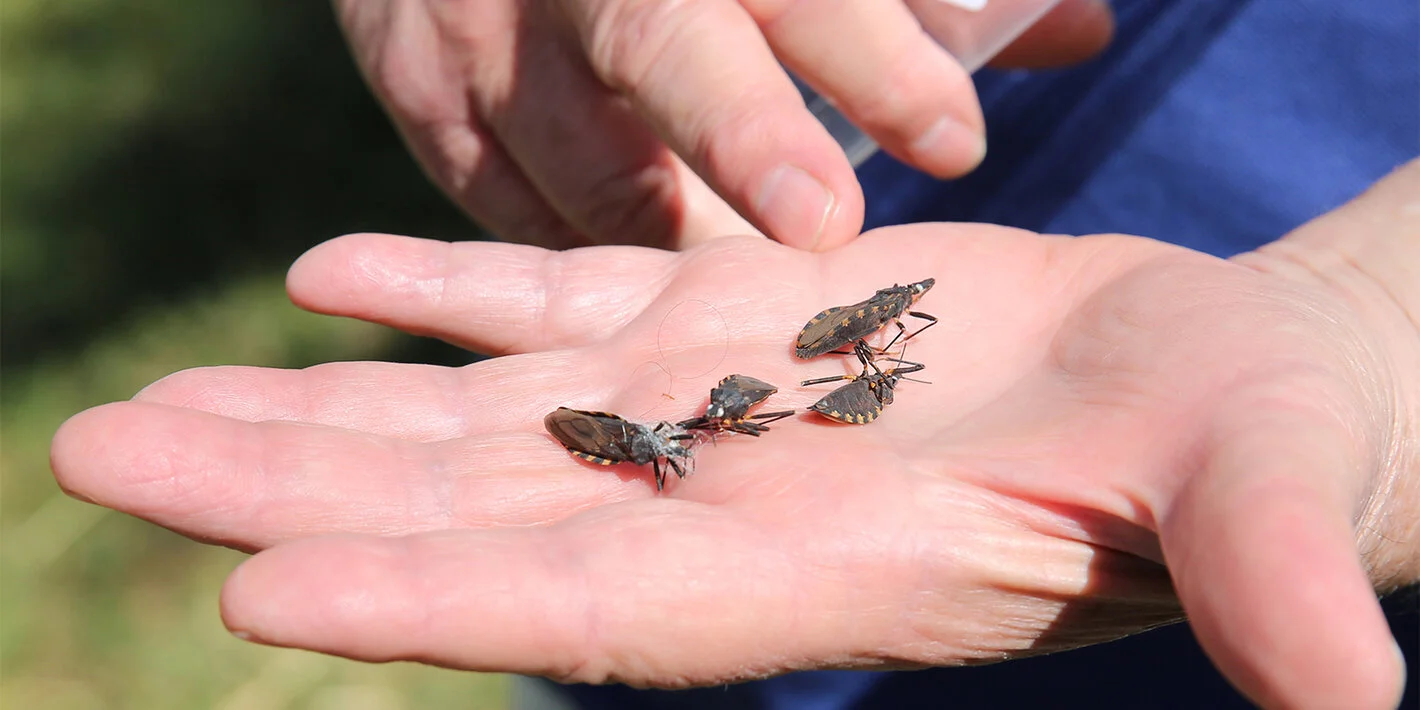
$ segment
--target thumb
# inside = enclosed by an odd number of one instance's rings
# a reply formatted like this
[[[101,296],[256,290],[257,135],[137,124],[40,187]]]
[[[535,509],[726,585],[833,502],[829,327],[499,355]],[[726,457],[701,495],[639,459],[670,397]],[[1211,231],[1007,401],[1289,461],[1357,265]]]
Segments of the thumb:
[[[1346,430],[1333,421],[1297,412],[1263,414],[1254,410],[1246,426],[1213,438],[1207,447],[1201,472],[1186,483],[1160,521],[1161,543],[1179,595],[1201,644],[1222,672],[1244,693],[1264,707],[1309,708],[1395,708],[1405,683],[1404,661],[1389,629],[1357,552],[1353,515],[1361,509],[1363,471]]]

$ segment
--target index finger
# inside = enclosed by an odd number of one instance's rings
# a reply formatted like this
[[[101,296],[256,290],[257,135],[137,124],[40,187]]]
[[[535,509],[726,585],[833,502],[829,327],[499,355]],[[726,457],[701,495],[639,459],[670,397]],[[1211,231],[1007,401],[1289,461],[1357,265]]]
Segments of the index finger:
[[[799,92],[780,66],[754,19],[738,3],[728,0],[693,3],[626,2],[622,0],[562,3],[578,34],[593,70],[607,85],[625,95],[679,156],[730,204],[765,233],[784,244],[811,250],[829,249],[855,238],[863,220],[863,198],[851,165],[833,138],[806,110]]]

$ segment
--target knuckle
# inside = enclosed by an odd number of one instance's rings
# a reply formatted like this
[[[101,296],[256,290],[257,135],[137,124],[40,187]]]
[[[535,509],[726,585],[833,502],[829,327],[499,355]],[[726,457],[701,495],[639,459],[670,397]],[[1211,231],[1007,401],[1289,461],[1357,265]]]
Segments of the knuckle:
[[[747,156],[763,155],[777,143],[786,124],[779,99],[773,92],[746,87],[734,100],[707,107],[702,113],[687,117],[684,152],[688,161],[703,168],[702,174],[720,174],[735,172],[732,168],[745,162]]]

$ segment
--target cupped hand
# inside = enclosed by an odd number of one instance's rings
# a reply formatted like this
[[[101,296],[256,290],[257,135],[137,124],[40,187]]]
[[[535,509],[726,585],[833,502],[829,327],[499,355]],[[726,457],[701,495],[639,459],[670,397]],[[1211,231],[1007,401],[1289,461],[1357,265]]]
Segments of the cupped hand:
[[[622,0],[337,0],[336,6],[357,62],[428,175],[479,222],[505,239],[557,248],[616,243],[682,248],[728,233],[763,233],[798,248],[827,249],[857,236],[862,220],[862,196],[851,167],[829,134],[812,118],[779,62],[793,69],[894,154],[935,175],[954,176],[970,170],[984,155],[983,122],[969,75],[925,35],[902,3],[865,0],[801,3],[756,0],[665,3]],[[1080,61],[1106,45],[1113,25],[1103,0],[1066,0],[1002,57],[1004,61],[1029,67]]]
[[[923,225],[877,230],[839,251],[812,255],[755,237],[725,238],[682,253],[631,247],[595,247],[559,253],[528,246],[359,235],[333,240],[301,258],[289,276],[293,299],[312,310],[372,320],[503,356],[459,368],[340,362],[294,372],[229,366],[178,372],[133,399],[76,415],[55,437],[53,467],[66,490],[201,539],[260,552],[232,575],[221,606],[229,627],[254,640],[370,660],[411,659],[454,667],[672,687],[723,682],[812,667],[899,667],[993,661],[1109,639],[1188,616],[1214,660],[1251,697],[1275,707],[1381,707],[1394,701],[1400,670],[1374,591],[1415,579],[1417,333],[1404,314],[1346,271],[1324,275],[1279,252],[1226,261],[1133,236],[1052,237],[981,225]],[[838,355],[801,362],[791,354],[795,333],[817,311],[929,276],[937,283],[916,306],[941,322],[907,343],[906,358],[925,364],[876,423],[851,427],[804,413],[776,423],[761,437],[725,436],[698,449],[695,472],[657,495],[648,466],[599,467],[572,457],[542,430],[542,416],[558,406],[611,411],[641,421],[695,416],[720,377],[741,372],[781,386],[764,408],[805,408],[833,386],[799,387],[799,381],[858,369]],[[1306,229],[1356,229],[1368,198]]]

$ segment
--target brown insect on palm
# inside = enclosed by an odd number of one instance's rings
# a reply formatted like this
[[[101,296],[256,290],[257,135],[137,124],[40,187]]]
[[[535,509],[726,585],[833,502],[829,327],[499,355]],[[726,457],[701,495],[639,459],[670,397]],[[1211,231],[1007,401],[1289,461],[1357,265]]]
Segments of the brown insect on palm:
[[[661,466],[661,459],[679,478],[684,478],[694,452],[682,442],[694,439],[695,435],[678,426],[664,422],[648,425],[631,422],[615,414],[560,407],[544,417],[545,429],[576,457],[600,465],[611,465],[619,463],[652,464],[658,491],[663,489],[666,475]]]
[[[935,324],[938,318],[928,314],[909,310],[935,283],[935,279],[929,278],[922,281],[902,286],[897,285],[879,290],[871,297],[859,303],[827,309],[814,317],[801,330],[796,340],[795,356],[805,359],[836,351],[841,347],[852,344],[876,332],[891,322],[897,324],[899,332],[888,345],[877,352],[882,352],[897,342],[899,338],[910,339]],[[900,319],[904,313],[930,322],[910,335]]]
[[[894,389],[904,375],[924,369],[923,364],[900,361],[901,366],[884,370],[866,367],[859,376],[844,375],[807,380],[800,384],[804,386],[836,381],[851,380],[848,384],[839,387],[813,404],[810,409],[829,419],[849,424],[865,424],[876,420],[886,406],[892,404]]]
[[[718,431],[729,431],[757,436],[762,432],[770,430],[765,425],[792,415],[795,410],[788,410],[749,415],[749,410],[761,403],[779,390],[774,385],[746,375],[734,374],[721,380],[711,392],[709,405],[702,416],[680,422],[676,426],[689,430],[694,429]]]

